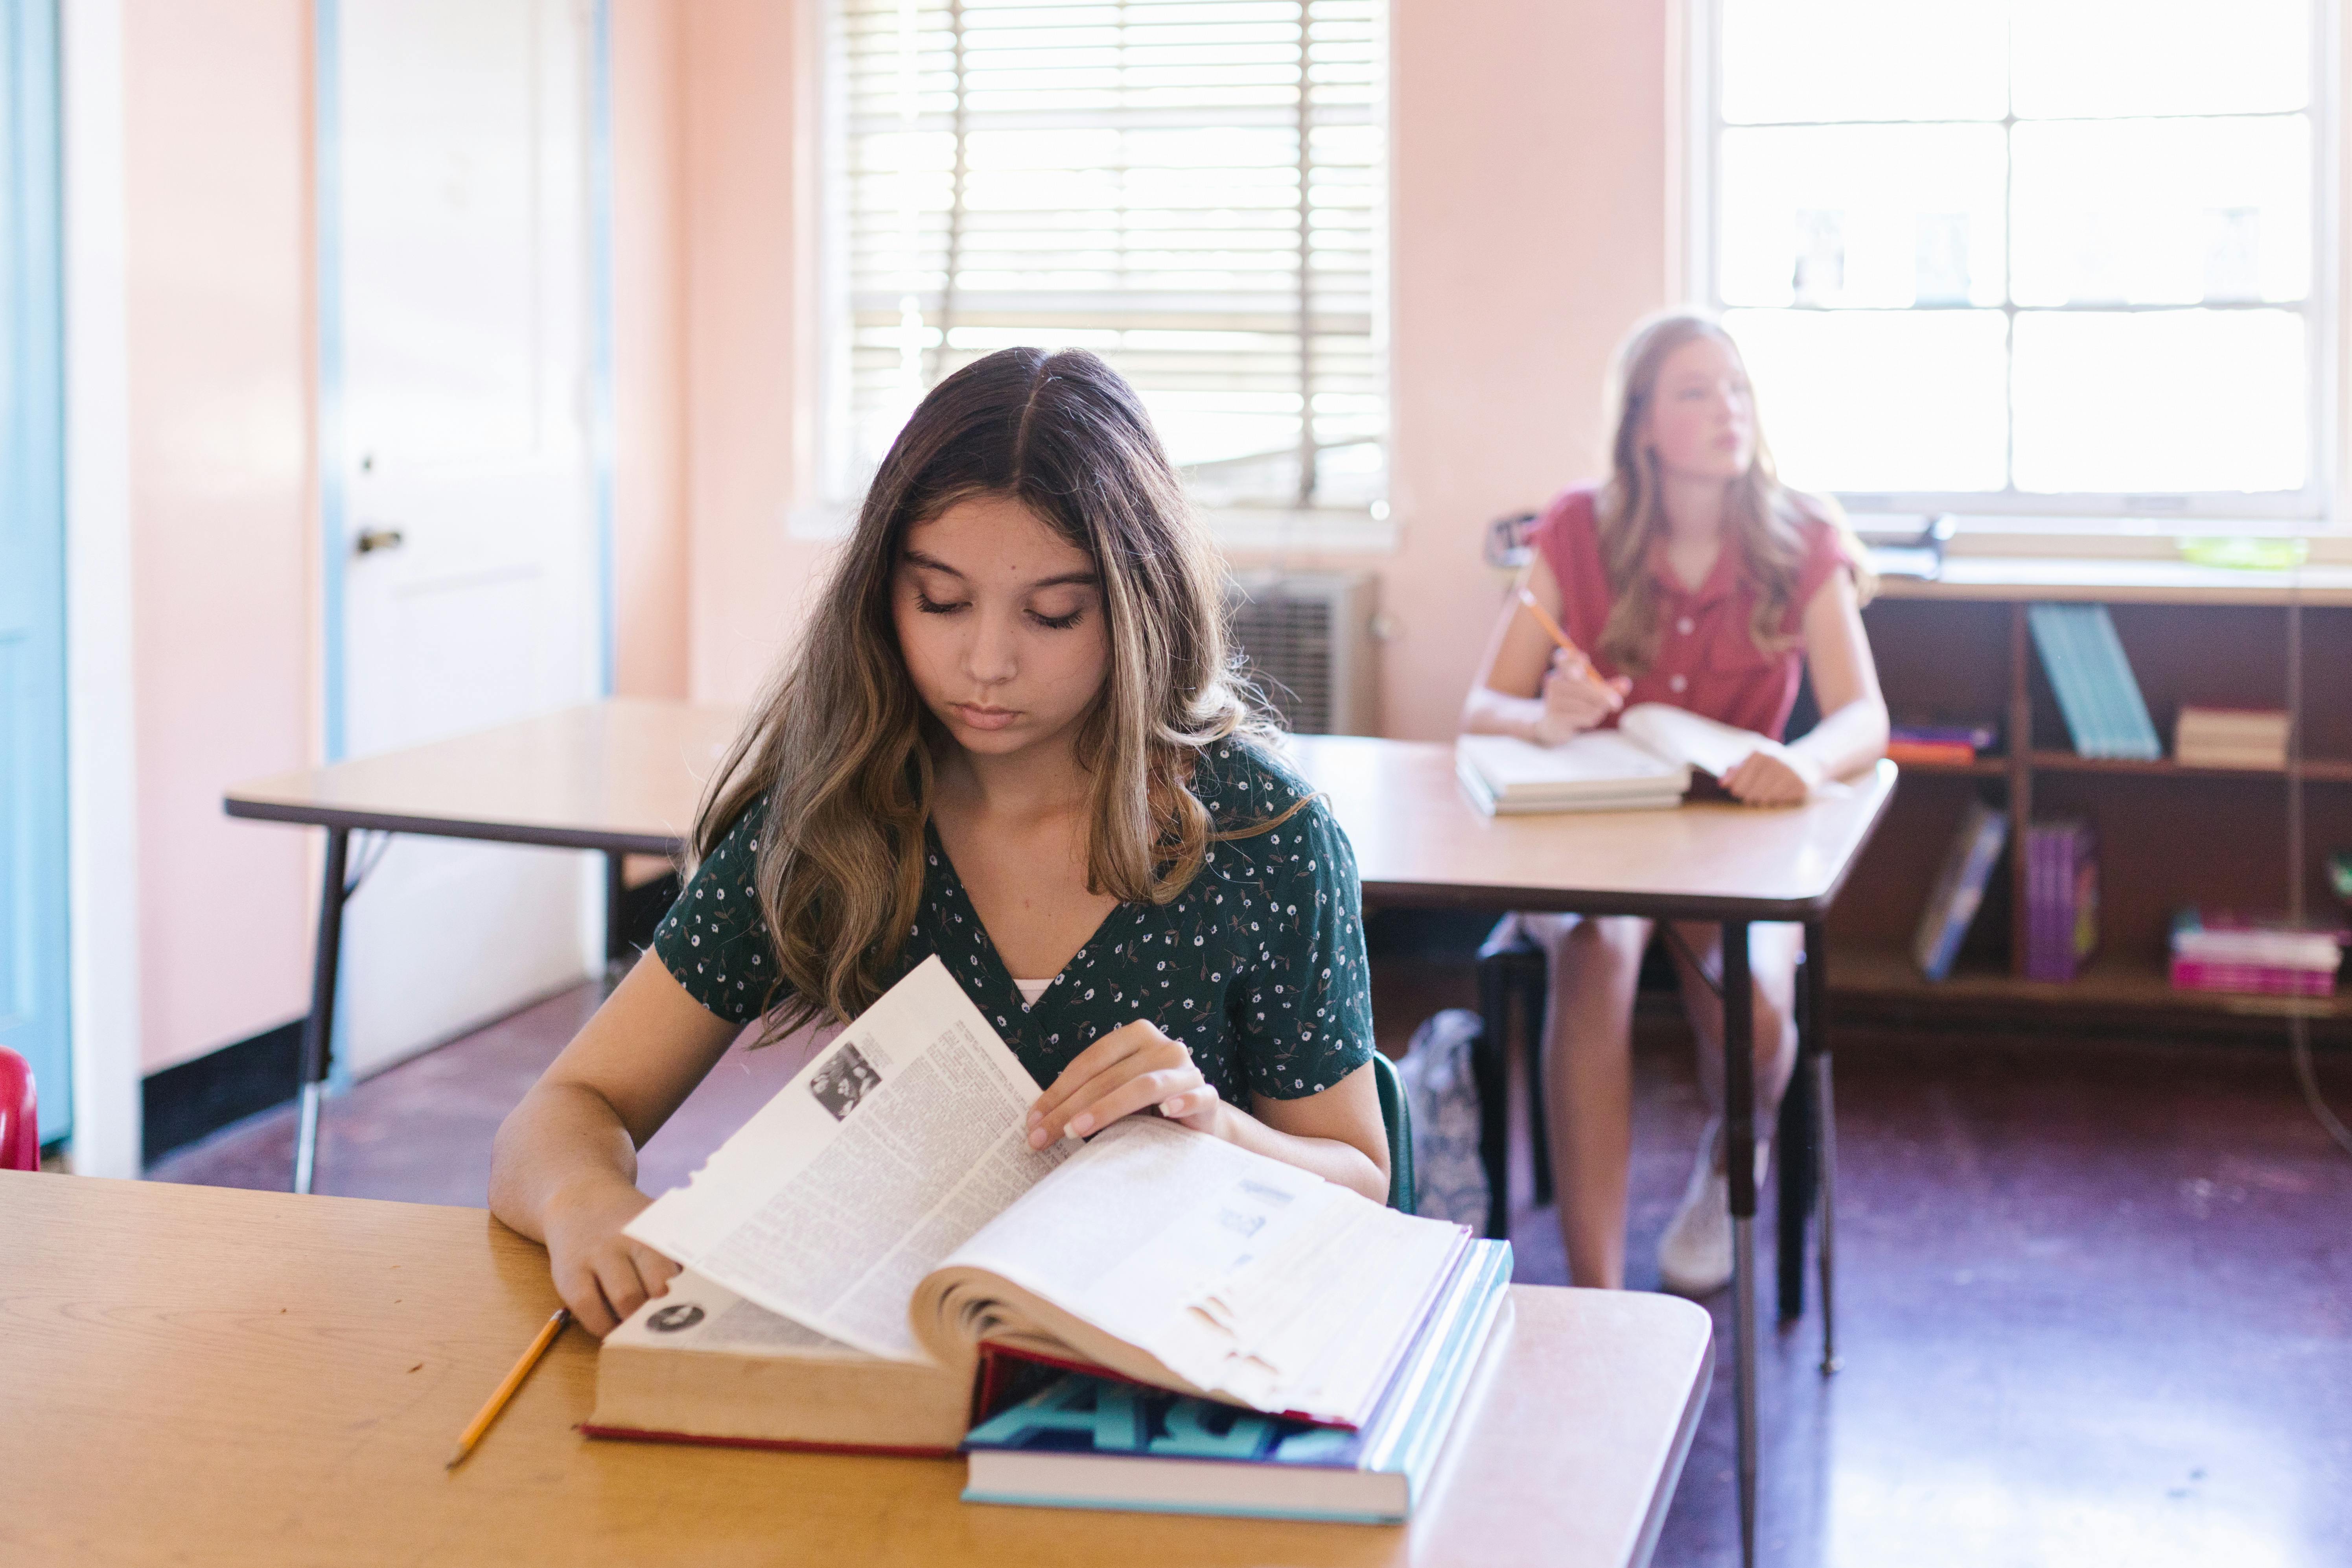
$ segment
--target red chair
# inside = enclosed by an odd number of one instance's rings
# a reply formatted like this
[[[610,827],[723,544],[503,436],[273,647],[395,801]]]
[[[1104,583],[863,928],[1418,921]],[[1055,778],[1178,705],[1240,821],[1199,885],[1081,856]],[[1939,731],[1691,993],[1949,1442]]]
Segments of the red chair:
[[[0,1045],[0,1170],[33,1172],[40,1169],[40,1146],[34,1077],[28,1063],[16,1052]]]

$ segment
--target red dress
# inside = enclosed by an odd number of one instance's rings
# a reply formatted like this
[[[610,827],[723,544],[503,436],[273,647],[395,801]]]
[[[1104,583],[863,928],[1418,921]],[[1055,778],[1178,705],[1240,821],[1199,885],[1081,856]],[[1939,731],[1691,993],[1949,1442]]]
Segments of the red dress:
[[[1770,653],[1757,647],[1750,631],[1758,594],[1742,571],[1738,551],[1727,543],[1704,584],[1687,589],[1665,563],[1662,546],[1654,548],[1648,568],[1657,582],[1662,625],[1655,661],[1650,669],[1633,678],[1627,703],[1664,702],[1779,740],[1800,689],[1801,646]],[[1593,488],[1567,489],[1549,504],[1528,536],[1559,586],[1563,601],[1562,626],[1605,679],[1624,673],[1598,650],[1612,600],[1599,544]],[[1781,629],[1790,638],[1800,635],[1804,608],[1834,571],[1851,566],[1835,527],[1810,517],[1803,523],[1805,548],[1792,599]]]

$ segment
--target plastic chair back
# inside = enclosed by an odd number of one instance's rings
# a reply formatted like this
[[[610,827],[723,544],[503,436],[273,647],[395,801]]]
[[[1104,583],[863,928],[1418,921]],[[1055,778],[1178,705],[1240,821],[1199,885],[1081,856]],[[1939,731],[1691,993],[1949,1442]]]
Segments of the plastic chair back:
[[[1412,1156],[1412,1143],[1410,1109],[1396,1066],[1389,1058],[1375,1049],[1372,1058],[1376,1085],[1389,1147],[1391,1179],[1388,1205],[1410,1214],[1416,1211],[1417,1193]]]
[[[0,1170],[33,1172],[40,1169],[40,1147],[34,1075],[25,1058],[6,1047],[0,1047]]]

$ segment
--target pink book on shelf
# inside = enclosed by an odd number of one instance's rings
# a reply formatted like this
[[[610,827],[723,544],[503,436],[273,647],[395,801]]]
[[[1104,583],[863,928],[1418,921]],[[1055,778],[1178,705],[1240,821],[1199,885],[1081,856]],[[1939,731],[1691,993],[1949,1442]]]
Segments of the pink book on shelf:
[[[2175,956],[2170,963],[2170,984],[2174,989],[2263,994],[2306,996],[2329,996],[2335,991],[2335,971],[2313,968],[2203,962]]]

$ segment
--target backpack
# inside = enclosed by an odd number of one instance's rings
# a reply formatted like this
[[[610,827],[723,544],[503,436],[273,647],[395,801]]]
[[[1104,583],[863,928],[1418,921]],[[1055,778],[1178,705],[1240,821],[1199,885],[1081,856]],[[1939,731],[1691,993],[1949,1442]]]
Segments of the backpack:
[[[1490,1189],[1480,1153],[1481,1110],[1472,1062],[1484,1028],[1479,1015],[1459,1008],[1440,1011],[1417,1027],[1398,1067],[1411,1111],[1418,1214],[1467,1225],[1475,1234],[1485,1234]]]

